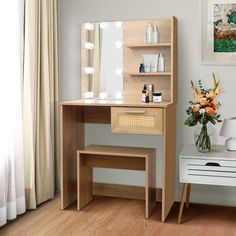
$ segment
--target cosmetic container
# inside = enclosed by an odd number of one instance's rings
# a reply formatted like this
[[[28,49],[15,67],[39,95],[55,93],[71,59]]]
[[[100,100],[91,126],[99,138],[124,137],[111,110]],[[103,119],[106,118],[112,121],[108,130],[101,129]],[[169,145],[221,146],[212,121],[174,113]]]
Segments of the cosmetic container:
[[[158,64],[158,71],[160,72],[164,72],[165,70],[165,60],[162,53],[160,53]]]
[[[157,103],[162,102],[162,94],[159,92],[154,92],[153,95],[153,102]]]

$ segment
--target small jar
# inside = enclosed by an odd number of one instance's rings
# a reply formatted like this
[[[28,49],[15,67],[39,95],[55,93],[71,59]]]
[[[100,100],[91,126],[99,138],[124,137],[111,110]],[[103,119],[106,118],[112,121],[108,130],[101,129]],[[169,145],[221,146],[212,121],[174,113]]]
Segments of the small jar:
[[[162,102],[162,94],[159,92],[154,92],[153,95],[153,102],[157,103]]]

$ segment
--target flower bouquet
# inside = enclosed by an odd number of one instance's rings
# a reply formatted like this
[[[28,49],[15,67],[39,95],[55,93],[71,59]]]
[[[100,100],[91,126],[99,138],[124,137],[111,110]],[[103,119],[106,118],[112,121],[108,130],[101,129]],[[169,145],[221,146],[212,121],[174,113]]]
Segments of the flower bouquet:
[[[186,110],[188,117],[185,122],[185,125],[191,126],[195,126],[199,123],[201,126],[200,132],[195,139],[195,143],[198,151],[203,152],[209,152],[211,149],[211,139],[210,139],[207,126],[208,122],[214,125],[218,122],[222,122],[218,113],[217,115],[217,110],[221,104],[215,101],[216,97],[220,94],[221,91],[219,87],[219,81],[217,81],[215,76],[213,73],[213,88],[209,89],[204,88],[201,80],[198,81],[198,89],[191,80],[191,86],[193,91],[193,95],[194,99],[190,103],[190,107]]]

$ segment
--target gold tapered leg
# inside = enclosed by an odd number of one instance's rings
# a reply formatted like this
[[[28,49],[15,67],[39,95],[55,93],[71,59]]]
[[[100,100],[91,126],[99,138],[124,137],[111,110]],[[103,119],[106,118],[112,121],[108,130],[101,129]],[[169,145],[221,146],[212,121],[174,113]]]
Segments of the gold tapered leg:
[[[188,209],[189,205],[190,195],[191,189],[191,185],[189,182],[187,185],[187,191],[186,202],[186,206]]]
[[[182,215],[184,204],[185,199],[187,191],[188,184],[186,183],[184,183],[182,193],[180,205],[178,219],[178,224],[182,223],[181,222]]]

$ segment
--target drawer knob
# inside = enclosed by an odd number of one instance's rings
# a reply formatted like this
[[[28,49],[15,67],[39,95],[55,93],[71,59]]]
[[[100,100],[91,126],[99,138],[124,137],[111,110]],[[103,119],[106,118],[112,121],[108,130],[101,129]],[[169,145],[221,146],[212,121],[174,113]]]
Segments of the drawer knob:
[[[218,167],[216,166],[220,167],[220,164],[218,163],[213,162],[209,162],[204,165],[206,166],[211,166]]]

